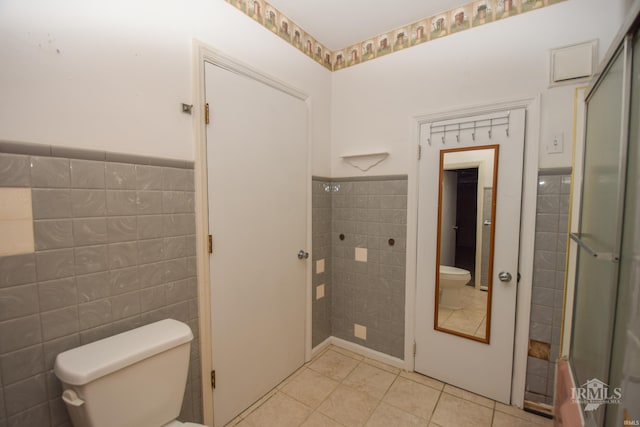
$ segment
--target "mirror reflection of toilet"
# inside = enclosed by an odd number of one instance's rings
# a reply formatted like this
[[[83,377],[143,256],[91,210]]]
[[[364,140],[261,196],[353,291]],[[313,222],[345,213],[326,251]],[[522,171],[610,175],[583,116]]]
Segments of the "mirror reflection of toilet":
[[[177,421],[182,405],[190,359],[190,345],[193,335],[188,325],[172,319],[166,319],[60,353],[56,359],[54,370],[56,375],[62,382],[63,398],[74,427],[110,427],[123,426],[176,427],[204,427],[204,425]]]
[[[455,310],[463,308],[463,305],[461,293],[462,288],[471,280],[471,273],[467,270],[455,267],[440,265],[439,268],[439,307]]]

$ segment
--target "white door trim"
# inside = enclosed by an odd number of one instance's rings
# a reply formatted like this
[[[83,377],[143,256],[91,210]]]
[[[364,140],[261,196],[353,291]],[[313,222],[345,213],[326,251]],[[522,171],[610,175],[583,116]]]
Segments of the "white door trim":
[[[199,330],[203,416],[204,425],[213,426],[213,394],[210,382],[210,373],[212,368],[211,323],[211,298],[208,241],[207,237],[209,233],[206,134],[204,119],[205,91],[205,77],[204,68],[205,62],[211,63],[230,71],[258,81],[292,96],[305,102],[307,107],[307,189],[307,232],[306,241],[307,251],[311,250],[312,223],[311,188],[311,137],[312,133],[311,100],[307,94],[273,77],[267,75],[249,65],[240,62],[194,38],[192,65],[193,90],[192,99],[194,104],[192,110],[195,156],[194,166],[195,188],[196,250],[197,264]],[[306,279],[305,362],[311,358],[311,263],[307,265]]]
[[[501,101],[496,103],[467,106],[413,116],[412,135],[416,145],[420,147],[420,128],[423,123],[453,119],[473,115],[477,115],[517,108],[525,108],[527,112],[525,136],[519,262],[519,272],[522,280],[518,283],[511,397],[511,404],[519,407],[523,407],[525,387],[532,286],[537,193],[537,180],[539,153],[540,95],[532,98]],[[416,155],[416,161],[410,163],[408,174],[408,203],[405,324],[405,368],[410,371],[414,370],[415,364],[414,345],[415,339],[417,268],[418,192],[418,177],[419,161]],[[413,145],[409,149],[418,151],[417,147]]]

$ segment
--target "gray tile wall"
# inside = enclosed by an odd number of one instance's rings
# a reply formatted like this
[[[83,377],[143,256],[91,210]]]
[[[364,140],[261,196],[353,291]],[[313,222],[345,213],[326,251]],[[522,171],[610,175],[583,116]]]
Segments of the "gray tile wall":
[[[554,170],[546,171],[540,170],[538,181],[537,212],[532,299],[529,339],[549,345],[550,350],[548,360],[529,356],[527,368],[525,400],[553,405],[555,364],[559,355],[560,347],[565,280],[566,255],[568,232],[568,219],[570,199],[571,170],[562,171]]]
[[[195,242],[194,177],[191,169],[136,164],[0,153],[0,187],[32,187],[35,253],[0,258],[0,426],[70,426],[66,410],[60,398],[61,387],[52,370],[56,355],[62,351],[165,318],[173,318],[186,322],[198,337]],[[192,344],[191,366],[181,418],[188,421],[202,421],[198,341],[197,337]]]
[[[404,357],[404,321],[406,261],[407,183],[406,176],[396,177],[375,177],[367,180],[343,179],[333,181],[331,220],[332,325],[332,335],[399,358]],[[354,337],[354,324],[365,326],[367,330],[366,340]],[[355,261],[355,248],[367,248],[367,262]]]
[[[314,178],[312,182],[312,252],[313,270],[312,283],[313,287],[312,302],[312,346],[315,347],[331,336],[332,325],[331,308],[332,289],[331,228],[332,185],[329,179]],[[325,296],[321,299],[316,298],[317,286],[324,284]],[[324,272],[319,273],[316,268],[318,260],[324,260],[325,267]]]

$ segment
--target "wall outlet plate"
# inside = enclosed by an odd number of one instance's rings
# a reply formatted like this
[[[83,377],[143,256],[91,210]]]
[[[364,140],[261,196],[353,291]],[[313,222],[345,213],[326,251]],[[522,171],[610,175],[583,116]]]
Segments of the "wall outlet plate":
[[[316,287],[316,300],[318,300],[325,297],[325,285],[323,284],[321,284]]]

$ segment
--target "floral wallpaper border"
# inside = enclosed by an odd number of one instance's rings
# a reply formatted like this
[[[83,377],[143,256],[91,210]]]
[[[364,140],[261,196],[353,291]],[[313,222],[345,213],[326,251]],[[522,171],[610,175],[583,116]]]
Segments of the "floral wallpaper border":
[[[265,0],[224,0],[265,27],[329,70],[334,71],[351,66],[407,48],[472,28],[566,1],[567,0],[475,0],[466,4],[376,36],[351,46],[332,51],[321,43]]]

